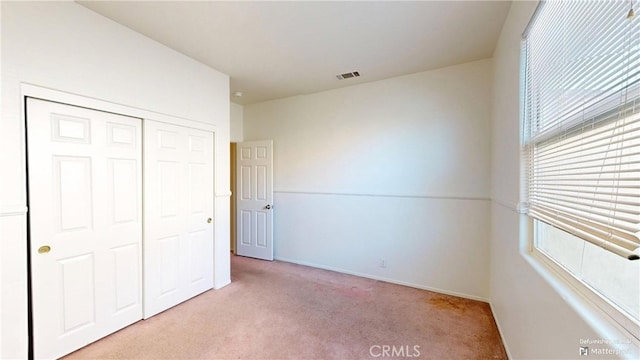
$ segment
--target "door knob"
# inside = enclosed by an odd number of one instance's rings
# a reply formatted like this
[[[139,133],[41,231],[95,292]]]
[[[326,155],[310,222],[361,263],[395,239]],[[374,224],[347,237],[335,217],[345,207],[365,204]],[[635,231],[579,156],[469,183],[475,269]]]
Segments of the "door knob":
[[[212,223],[213,219],[211,217],[207,219],[207,223]]]
[[[272,205],[268,204],[266,205],[266,209],[271,209],[272,207]]]
[[[38,248],[38,253],[43,254],[50,252],[51,248],[50,246],[46,245],[45,245]]]

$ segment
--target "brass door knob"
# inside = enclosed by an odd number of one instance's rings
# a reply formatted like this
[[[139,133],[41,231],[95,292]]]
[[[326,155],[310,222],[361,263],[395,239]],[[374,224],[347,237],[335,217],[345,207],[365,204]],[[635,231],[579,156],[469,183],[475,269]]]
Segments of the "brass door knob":
[[[50,246],[46,245],[45,245],[38,248],[38,253],[43,254],[50,252],[51,248]]]
[[[207,221],[207,223],[212,223],[213,219],[212,218],[208,218]]]

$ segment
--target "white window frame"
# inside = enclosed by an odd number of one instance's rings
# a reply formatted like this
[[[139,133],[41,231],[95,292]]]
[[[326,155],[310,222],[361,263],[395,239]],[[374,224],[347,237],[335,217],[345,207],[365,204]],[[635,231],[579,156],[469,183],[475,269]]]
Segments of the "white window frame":
[[[640,324],[627,316],[621,308],[606,298],[593,288],[581,280],[552,258],[537,248],[535,244],[536,238],[535,220],[527,215],[528,226],[531,230],[527,232],[529,248],[529,251],[535,261],[542,265],[556,277],[560,279],[579,295],[583,297],[596,307],[611,320],[613,325],[628,336],[637,346],[640,346]]]

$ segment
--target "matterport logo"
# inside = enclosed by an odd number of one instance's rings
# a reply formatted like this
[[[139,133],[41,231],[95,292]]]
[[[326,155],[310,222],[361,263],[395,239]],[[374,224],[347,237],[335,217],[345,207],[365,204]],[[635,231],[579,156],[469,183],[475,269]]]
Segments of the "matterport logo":
[[[420,357],[421,354],[419,345],[409,346],[411,345],[372,345],[369,350],[370,355],[375,358],[403,357],[408,358]]]

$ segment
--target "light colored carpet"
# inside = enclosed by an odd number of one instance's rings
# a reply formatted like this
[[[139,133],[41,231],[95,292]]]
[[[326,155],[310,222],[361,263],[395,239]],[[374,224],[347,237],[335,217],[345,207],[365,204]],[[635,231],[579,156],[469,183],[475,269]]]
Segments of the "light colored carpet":
[[[147,320],[139,322],[69,355],[66,359],[321,359],[413,358],[426,359],[507,359],[488,304],[436,293],[283,262],[271,262],[232,256],[232,284],[220,290],[212,290]]]

